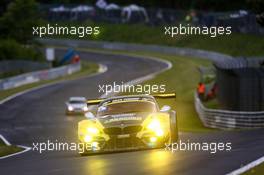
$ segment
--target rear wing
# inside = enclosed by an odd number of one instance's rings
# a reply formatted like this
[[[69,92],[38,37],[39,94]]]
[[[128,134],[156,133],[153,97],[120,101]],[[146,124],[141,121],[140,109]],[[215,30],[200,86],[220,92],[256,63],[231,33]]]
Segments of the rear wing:
[[[159,94],[152,94],[148,95],[144,94],[142,95],[128,95],[128,97],[131,96],[131,98],[140,98],[148,96],[152,96],[152,97],[160,99],[160,98],[164,99],[165,98],[176,98],[176,93],[161,93]],[[106,98],[99,98],[97,99],[88,99],[87,101],[87,105],[97,105],[101,103],[103,101],[108,99]],[[118,96],[117,97],[112,97],[113,99],[118,98]],[[121,96],[119,96],[119,97],[123,97]]]
[[[86,103],[88,104],[86,105],[97,105],[101,103],[101,102],[105,100],[105,98],[100,98],[102,99],[88,99]]]
[[[152,94],[151,96],[155,97],[156,98],[176,98],[176,93],[162,93],[160,94]]]

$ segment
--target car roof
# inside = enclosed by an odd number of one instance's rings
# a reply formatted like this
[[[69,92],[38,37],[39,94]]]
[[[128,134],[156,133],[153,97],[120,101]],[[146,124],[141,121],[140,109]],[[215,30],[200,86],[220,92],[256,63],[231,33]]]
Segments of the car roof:
[[[69,101],[86,101],[86,98],[84,97],[71,97],[70,96]]]

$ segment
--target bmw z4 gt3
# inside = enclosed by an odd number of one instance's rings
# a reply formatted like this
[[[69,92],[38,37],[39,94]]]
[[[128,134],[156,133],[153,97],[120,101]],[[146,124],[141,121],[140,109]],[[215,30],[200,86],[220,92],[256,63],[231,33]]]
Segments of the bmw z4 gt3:
[[[160,148],[165,146],[165,143],[169,144],[178,141],[178,133],[176,116],[176,112],[171,110],[169,106],[165,106],[160,110],[155,98],[175,98],[175,94],[163,94],[154,96],[148,95],[135,95],[114,97],[106,99],[88,100],[87,103],[89,105],[98,104],[96,115],[90,112],[85,114],[88,119],[78,122],[78,137],[80,144],[85,146],[83,154],[98,152],[114,151],[149,148]]]

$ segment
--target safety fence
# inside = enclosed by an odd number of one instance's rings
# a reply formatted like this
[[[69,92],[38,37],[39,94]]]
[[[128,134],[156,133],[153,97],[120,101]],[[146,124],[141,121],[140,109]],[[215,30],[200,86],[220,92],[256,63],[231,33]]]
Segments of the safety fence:
[[[210,109],[207,108],[203,105],[198,96],[196,92],[194,98],[195,104],[195,108],[204,126],[212,128],[229,129],[236,129],[259,128],[264,127],[264,111],[253,112],[235,111],[226,110]]]
[[[38,41],[44,44],[49,45],[76,48],[102,49],[111,50],[121,50],[128,51],[145,52],[147,51],[157,53],[172,54],[184,56],[188,56],[202,59],[206,59],[212,61],[224,61],[227,59],[232,59],[233,57],[231,56],[215,52],[196,49],[187,48],[173,47],[168,46],[152,45],[123,43],[119,42],[110,42],[98,41],[82,40],[78,40],[56,39],[39,39]]]
[[[13,88],[21,86],[27,84],[37,82],[43,80],[49,80],[53,79],[67,75],[69,75],[80,70],[81,68],[81,64],[80,62],[78,63],[72,64],[55,68],[42,70],[33,72],[27,73],[12,77],[3,79],[0,80],[0,90],[4,90]]]

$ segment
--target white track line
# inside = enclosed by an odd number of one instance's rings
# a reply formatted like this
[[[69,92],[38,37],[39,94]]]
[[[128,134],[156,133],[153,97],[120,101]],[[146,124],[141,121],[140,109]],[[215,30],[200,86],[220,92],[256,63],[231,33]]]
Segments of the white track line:
[[[9,141],[7,140],[0,134],[0,139],[8,146],[10,146],[11,145]]]
[[[259,165],[264,162],[264,156],[260,158],[242,167],[227,174],[228,175],[239,175]]]
[[[22,151],[11,154],[5,156],[1,156],[0,159],[0,160],[3,159],[17,155],[24,153],[32,149],[31,148],[31,147],[24,146],[20,145],[15,145],[18,147],[23,148],[23,150]],[[10,142],[6,139],[5,138],[4,136],[0,134],[0,138],[7,146],[11,146]]]

